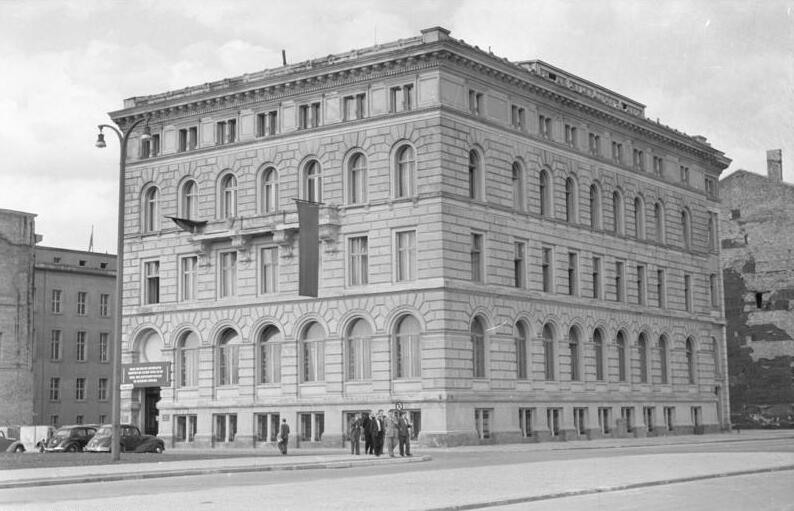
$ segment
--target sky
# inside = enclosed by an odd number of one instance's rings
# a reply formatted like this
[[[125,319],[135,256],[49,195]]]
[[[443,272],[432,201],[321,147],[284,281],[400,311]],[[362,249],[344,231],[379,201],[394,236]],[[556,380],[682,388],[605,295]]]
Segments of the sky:
[[[95,148],[97,124],[110,121],[107,112],[121,109],[125,98],[153,94],[280,66],[282,48],[292,63],[419,35],[422,28],[444,26],[452,36],[514,61],[540,59],[645,104],[647,116],[691,135],[702,135],[734,161],[722,176],[739,169],[765,174],[767,149],[783,149],[784,180],[794,183],[794,0],[437,0],[292,0],[288,2],[268,0],[0,0],[0,178],[0,208],[36,213],[36,229],[46,245],[86,251],[93,225],[95,251],[115,253],[119,151],[115,137],[108,138],[108,148]]]

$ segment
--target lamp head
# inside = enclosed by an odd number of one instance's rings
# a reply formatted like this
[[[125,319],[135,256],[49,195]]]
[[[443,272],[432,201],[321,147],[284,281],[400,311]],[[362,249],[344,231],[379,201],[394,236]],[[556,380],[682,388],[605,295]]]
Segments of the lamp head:
[[[101,130],[101,127],[100,130],[95,146],[98,148],[105,148],[106,144],[104,139],[104,135]]]
[[[149,126],[147,125],[144,129],[143,133],[141,136],[141,140],[147,140],[151,139],[151,130]]]

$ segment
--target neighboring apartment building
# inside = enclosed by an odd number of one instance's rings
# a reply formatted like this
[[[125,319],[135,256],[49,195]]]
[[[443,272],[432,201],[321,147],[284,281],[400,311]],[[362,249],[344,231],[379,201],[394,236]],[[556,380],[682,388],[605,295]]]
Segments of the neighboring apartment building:
[[[647,119],[642,104],[540,61],[511,62],[449,37],[449,32],[436,26],[416,37],[166,93],[129,99],[111,117],[123,129],[146,117],[152,138],[131,137],[127,166],[123,361],[127,367],[161,364],[171,375],[157,384],[122,389],[122,419],[159,431],[171,446],[254,446],[273,441],[280,418],[289,420],[296,445],[342,445],[349,418],[358,411],[402,406],[410,412],[419,440],[427,446],[712,431],[727,427],[728,404],[717,221],[719,210],[717,180],[730,161],[705,141]],[[298,296],[300,245],[295,199],[319,203],[319,297]]]
[[[724,178],[720,184],[722,198],[721,227],[723,274],[725,289],[725,307],[727,322],[727,342],[730,383],[731,409],[738,424],[764,426],[784,423],[794,425],[794,315],[792,304],[794,299],[794,187],[782,180],[782,152],[778,150],[767,151],[767,176],[740,170]]]
[[[39,246],[35,248],[35,294],[34,317],[36,353],[34,359],[35,384],[34,399],[34,413],[38,423],[56,426],[79,423],[105,423],[110,421],[112,393],[111,389],[113,320],[115,293],[115,255]]]
[[[33,253],[37,239],[35,233],[35,214],[0,209],[0,425],[30,424],[33,419]]]

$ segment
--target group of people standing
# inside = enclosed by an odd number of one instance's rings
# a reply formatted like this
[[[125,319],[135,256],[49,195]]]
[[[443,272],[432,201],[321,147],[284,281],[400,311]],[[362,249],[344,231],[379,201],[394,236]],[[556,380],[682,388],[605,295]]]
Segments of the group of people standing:
[[[380,457],[383,453],[384,443],[387,443],[390,457],[395,457],[394,451],[398,444],[400,456],[411,456],[410,447],[410,439],[412,426],[405,411],[389,410],[387,416],[381,408],[376,415],[373,411],[356,414],[350,425],[349,434],[351,442],[351,454],[360,455],[360,439],[363,434],[365,454],[373,454]]]

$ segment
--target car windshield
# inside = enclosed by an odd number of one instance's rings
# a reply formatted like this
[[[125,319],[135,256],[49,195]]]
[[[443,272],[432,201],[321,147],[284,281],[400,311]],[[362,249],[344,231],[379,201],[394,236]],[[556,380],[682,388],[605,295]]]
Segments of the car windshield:
[[[71,429],[60,429],[54,433],[54,438],[58,439],[62,439],[70,437]]]
[[[98,439],[102,438],[109,437],[112,435],[112,428],[108,427],[104,427],[97,430],[94,436],[94,438]]]

